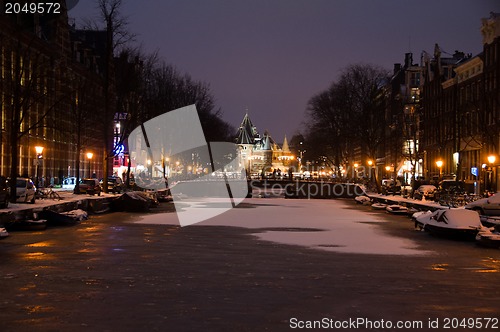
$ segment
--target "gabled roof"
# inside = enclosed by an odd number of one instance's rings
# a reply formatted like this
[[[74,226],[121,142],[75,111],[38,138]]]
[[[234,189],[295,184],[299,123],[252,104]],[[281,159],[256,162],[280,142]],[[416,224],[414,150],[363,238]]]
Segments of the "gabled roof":
[[[271,140],[270,136],[267,135],[267,132],[264,137],[263,146],[262,145],[262,150],[271,150]]]
[[[290,152],[289,146],[287,140],[286,135],[285,135],[282,147],[282,151],[287,153]]]
[[[236,140],[236,144],[253,144],[255,143],[255,139],[259,137],[259,135],[257,131],[255,125],[254,127],[248,115],[248,113],[246,113],[238,131],[238,135]]]

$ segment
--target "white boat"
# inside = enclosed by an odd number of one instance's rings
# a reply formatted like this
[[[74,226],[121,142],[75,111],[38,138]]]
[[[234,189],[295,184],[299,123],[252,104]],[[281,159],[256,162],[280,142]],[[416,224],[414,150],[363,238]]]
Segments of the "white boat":
[[[452,208],[448,209],[442,209],[432,212],[425,212],[420,214],[415,217],[415,226],[430,233],[441,236],[459,239],[474,239],[481,227],[479,216],[475,211],[468,210],[461,208]]]
[[[481,228],[476,236],[477,245],[478,244],[485,247],[494,248],[500,248],[500,225],[498,225],[494,227],[481,227]]]
[[[386,207],[386,211],[393,214],[402,214],[406,215],[408,211],[408,209],[407,207],[396,204],[393,204]]]
[[[387,204],[381,203],[380,203],[376,202],[378,203],[374,203],[370,206],[374,209],[379,210],[385,210],[387,208]]]

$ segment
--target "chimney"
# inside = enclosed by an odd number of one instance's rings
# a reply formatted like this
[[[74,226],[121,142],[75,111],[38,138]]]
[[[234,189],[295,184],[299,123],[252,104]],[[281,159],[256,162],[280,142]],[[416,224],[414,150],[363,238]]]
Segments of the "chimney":
[[[413,65],[412,53],[405,53],[405,63],[404,68],[407,68]]]

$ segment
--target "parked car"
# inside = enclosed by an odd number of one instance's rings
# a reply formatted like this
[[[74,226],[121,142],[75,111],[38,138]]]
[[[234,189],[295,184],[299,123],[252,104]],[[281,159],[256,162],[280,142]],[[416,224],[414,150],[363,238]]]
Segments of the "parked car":
[[[62,189],[68,189],[73,190],[76,184],[76,177],[69,177],[64,179],[62,185]]]
[[[35,198],[36,188],[34,184],[31,179],[27,178],[22,178],[18,177],[16,180],[16,202],[27,203],[35,203]]]
[[[112,176],[114,177],[108,177],[108,181],[107,185],[108,189],[108,192],[119,193],[121,193],[122,192],[124,188],[124,184],[122,179],[120,177],[116,177]],[[103,185],[103,181],[101,180],[100,184]]]
[[[85,193],[91,195],[98,194],[96,195],[100,196],[102,190],[98,180],[94,178],[88,178],[86,179],[82,179],[79,184],[79,192],[81,193]]]
[[[388,179],[383,179],[382,182],[382,190],[383,194],[390,194],[394,195],[396,194],[400,194],[402,189],[400,180]]]
[[[7,208],[9,203],[10,198],[10,194],[8,186],[7,180],[5,177],[1,177],[0,180],[0,208]]]
[[[442,191],[452,194],[464,194],[465,192],[465,185],[463,181],[449,180],[444,180],[440,182],[439,186],[439,190]]]
[[[420,200],[424,198],[427,200],[433,200],[435,196],[437,189],[434,185],[421,185],[415,190],[414,194],[414,198]]]
[[[500,192],[492,196],[474,201],[465,205],[465,208],[468,209],[477,211],[480,215],[500,216]]]

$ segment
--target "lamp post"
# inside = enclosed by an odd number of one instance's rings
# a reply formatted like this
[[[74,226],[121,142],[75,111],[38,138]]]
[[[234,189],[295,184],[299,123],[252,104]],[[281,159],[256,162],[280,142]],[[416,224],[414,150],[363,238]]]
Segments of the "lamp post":
[[[299,151],[298,164],[298,172],[300,172],[302,176],[302,162],[303,155],[306,151],[307,150],[303,150],[303,142],[300,142],[299,144],[299,148],[298,153]]]
[[[489,155],[487,158],[488,161],[490,165],[489,170],[489,176],[491,177],[490,182],[490,187],[489,189],[494,192],[496,192],[496,181],[494,181],[495,177],[494,178],[494,173],[493,166],[496,160],[496,156],[494,155]]]
[[[373,160],[369,159],[367,162],[367,163],[369,167],[369,177],[371,181],[372,175],[372,170]]]
[[[39,146],[35,146],[36,158],[35,180],[35,185],[38,189],[39,181],[39,167],[41,163],[40,160],[43,159],[43,155],[42,155],[44,148],[45,147]]]
[[[87,156],[89,167],[89,176],[87,177],[91,178],[91,162],[93,155],[93,153],[91,152],[87,152],[86,156]]]
[[[438,181],[441,180],[442,172],[443,161],[441,160],[437,160],[436,163],[436,165],[439,169],[439,177]]]

